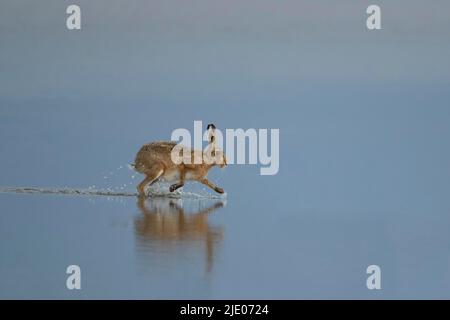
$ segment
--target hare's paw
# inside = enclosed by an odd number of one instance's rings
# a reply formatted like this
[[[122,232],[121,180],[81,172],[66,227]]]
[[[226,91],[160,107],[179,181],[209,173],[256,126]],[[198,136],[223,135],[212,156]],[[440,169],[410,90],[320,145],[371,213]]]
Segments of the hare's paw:
[[[224,194],[225,191],[221,188],[219,187],[217,187],[214,189],[217,193]]]

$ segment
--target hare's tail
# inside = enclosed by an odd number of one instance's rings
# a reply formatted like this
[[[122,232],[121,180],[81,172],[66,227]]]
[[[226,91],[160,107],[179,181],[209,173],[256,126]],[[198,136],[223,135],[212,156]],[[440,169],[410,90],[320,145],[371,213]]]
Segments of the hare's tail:
[[[145,169],[146,168],[141,165],[137,165],[134,163],[130,164],[128,166],[130,170],[133,170],[139,173],[144,173]]]

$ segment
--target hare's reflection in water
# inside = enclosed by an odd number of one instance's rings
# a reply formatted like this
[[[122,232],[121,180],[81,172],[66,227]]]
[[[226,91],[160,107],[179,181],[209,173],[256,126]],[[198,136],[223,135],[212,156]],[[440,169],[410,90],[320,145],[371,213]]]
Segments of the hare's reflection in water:
[[[135,221],[135,231],[141,246],[146,246],[151,249],[156,247],[166,253],[175,254],[187,244],[190,247],[204,247],[207,272],[211,271],[216,247],[223,237],[223,229],[219,226],[210,225],[208,219],[210,214],[216,210],[224,206],[224,201],[216,201],[192,200],[170,199],[161,197],[149,198],[139,197],[138,206],[142,213]]]

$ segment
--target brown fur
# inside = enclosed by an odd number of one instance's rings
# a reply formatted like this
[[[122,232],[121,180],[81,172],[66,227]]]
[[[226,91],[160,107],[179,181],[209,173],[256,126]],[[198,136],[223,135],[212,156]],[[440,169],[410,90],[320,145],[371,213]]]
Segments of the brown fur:
[[[197,181],[209,187],[220,194],[224,193],[223,189],[215,185],[206,178],[209,171],[214,165],[219,165],[223,168],[226,164],[226,158],[222,151],[217,150],[222,156],[222,160],[221,164],[214,163],[212,164],[203,163],[199,164],[194,164],[193,157],[203,157],[203,151],[191,150],[191,164],[186,164],[182,163],[178,165],[172,162],[171,155],[172,149],[178,144],[173,141],[159,141],[149,143],[141,147],[136,156],[135,163],[135,167],[136,171],[145,175],[145,179],[139,184],[137,188],[140,195],[144,195],[146,187],[159,180],[176,181],[171,185],[169,190],[172,192],[183,186],[186,180],[192,180]],[[214,142],[213,133],[210,137],[210,141]]]

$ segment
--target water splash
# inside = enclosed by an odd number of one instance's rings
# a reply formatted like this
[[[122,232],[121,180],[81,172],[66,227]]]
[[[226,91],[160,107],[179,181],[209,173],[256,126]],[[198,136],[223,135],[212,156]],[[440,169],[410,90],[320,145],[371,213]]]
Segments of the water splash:
[[[126,191],[119,191],[108,189],[97,189],[92,187],[86,188],[64,188],[42,187],[0,187],[0,193],[14,193],[37,194],[75,195],[96,196],[105,196],[114,197],[112,196],[129,197],[138,196],[138,192]],[[192,192],[185,192],[181,190],[177,190],[171,193],[168,189],[158,186],[149,188],[146,193],[146,197],[162,197],[180,199],[184,198],[195,199],[222,199],[226,198],[226,194],[220,195],[194,193]]]
[[[69,188],[63,188],[41,187],[0,187],[0,193],[21,193],[44,194],[49,194],[72,195],[88,195],[111,196],[135,196],[138,194],[135,192],[118,192],[113,190],[103,189],[97,189],[90,187],[85,189]]]
[[[114,170],[108,172],[102,172],[101,177],[104,179],[97,180],[95,186],[94,184],[86,188],[52,187],[0,187],[0,193],[16,193],[39,194],[74,195],[96,196],[117,197],[129,197],[138,196],[137,191],[130,191],[129,189],[138,183],[138,178],[133,166],[129,164],[119,166]],[[173,199],[225,199],[227,194],[213,194],[203,186],[198,190],[199,186],[193,186],[193,192],[185,192],[182,187],[174,192],[169,191],[170,184],[164,182],[158,181],[146,190],[146,197],[161,197]]]

